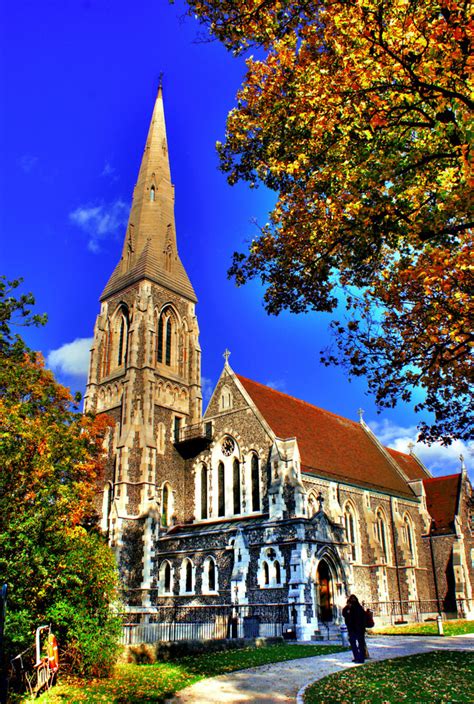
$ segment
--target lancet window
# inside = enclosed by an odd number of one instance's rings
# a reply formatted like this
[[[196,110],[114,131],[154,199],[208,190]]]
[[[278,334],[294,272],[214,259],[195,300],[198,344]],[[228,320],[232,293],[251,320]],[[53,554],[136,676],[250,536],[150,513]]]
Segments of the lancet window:
[[[175,342],[176,336],[176,318],[171,308],[168,305],[161,313],[157,321],[156,350],[156,361],[167,366],[176,366],[176,346]]]
[[[251,487],[252,507],[252,511],[260,511],[260,489],[259,466],[259,460],[258,455],[254,453],[251,458]]]
[[[241,496],[240,473],[240,464],[238,459],[234,459],[233,464],[233,510],[234,514],[239,514],[241,511]]]
[[[385,517],[381,509],[378,509],[376,515],[376,531],[377,539],[380,545],[383,560],[386,562],[388,561],[387,536],[387,529]]]
[[[357,541],[356,518],[354,509],[350,502],[345,504],[344,511],[344,522],[347,542],[349,547],[349,557],[352,562],[356,561],[357,557]]]

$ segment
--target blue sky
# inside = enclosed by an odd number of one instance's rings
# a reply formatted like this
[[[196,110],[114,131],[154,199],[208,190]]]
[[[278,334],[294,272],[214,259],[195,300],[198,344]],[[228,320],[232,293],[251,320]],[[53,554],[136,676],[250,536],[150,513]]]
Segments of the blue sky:
[[[226,275],[234,250],[244,250],[256,231],[254,221],[264,224],[275,196],[261,188],[251,191],[244,183],[230,188],[219,170],[214,142],[224,139],[226,114],[232,107],[245,70],[244,59],[236,59],[217,43],[199,40],[202,32],[193,18],[185,18],[186,3],[161,0],[126,2],[122,0],[45,0],[41,2],[3,0],[0,11],[0,190],[1,274],[25,279],[24,289],[34,291],[38,312],[47,312],[50,320],[44,329],[24,331],[30,345],[42,351],[60,380],[76,390],[84,391],[88,347],[98,309],[98,298],[119,257],[130,202],[154,102],[160,72],[164,72],[164,95],[172,176],[176,189],[176,221],[179,252],[198,295],[204,389],[208,393],[223,368],[222,354],[227,346],[232,352],[230,362],[236,372],[355,420],[360,406],[383,442],[404,451],[415,437],[417,417],[406,404],[379,416],[362,379],[350,383],[342,370],[325,368],[319,364],[319,350],[329,344],[328,316],[320,314],[267,316],[263,308],[261,287],[256,282],[238,290]],[[458,443],[447,450],[417,446],[417,453],[436,475],[458,471],[460,451],[471,469],[473,449]]]

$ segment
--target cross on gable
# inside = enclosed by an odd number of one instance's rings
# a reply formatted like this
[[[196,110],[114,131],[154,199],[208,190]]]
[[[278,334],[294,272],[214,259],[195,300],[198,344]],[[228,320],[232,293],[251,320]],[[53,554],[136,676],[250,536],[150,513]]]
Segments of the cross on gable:
[[[230,356],[231,352],[226,348],[225,352],[223,354],[224,360],[225,358],[225,363],[228,364],[228,360]]]

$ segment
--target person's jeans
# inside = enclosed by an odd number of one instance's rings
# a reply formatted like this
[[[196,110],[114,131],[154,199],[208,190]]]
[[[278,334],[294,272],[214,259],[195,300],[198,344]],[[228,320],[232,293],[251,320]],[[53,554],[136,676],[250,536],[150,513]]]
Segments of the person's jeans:
[[[349,641],[354,657],[355,663],[363,663],[365,660],[365,631],[349,631]]]

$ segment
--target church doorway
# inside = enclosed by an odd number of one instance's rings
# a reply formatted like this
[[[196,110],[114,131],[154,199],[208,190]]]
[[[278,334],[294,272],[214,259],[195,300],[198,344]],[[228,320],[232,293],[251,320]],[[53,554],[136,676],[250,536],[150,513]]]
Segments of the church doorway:
[[[333,620],[333,607],[334,603],[333,598],[333,582],[332,575],[327,562],[323,559],[318,563],[317,574],[317,593],[319,609],[318,617],[323,622],[328,622]]]

